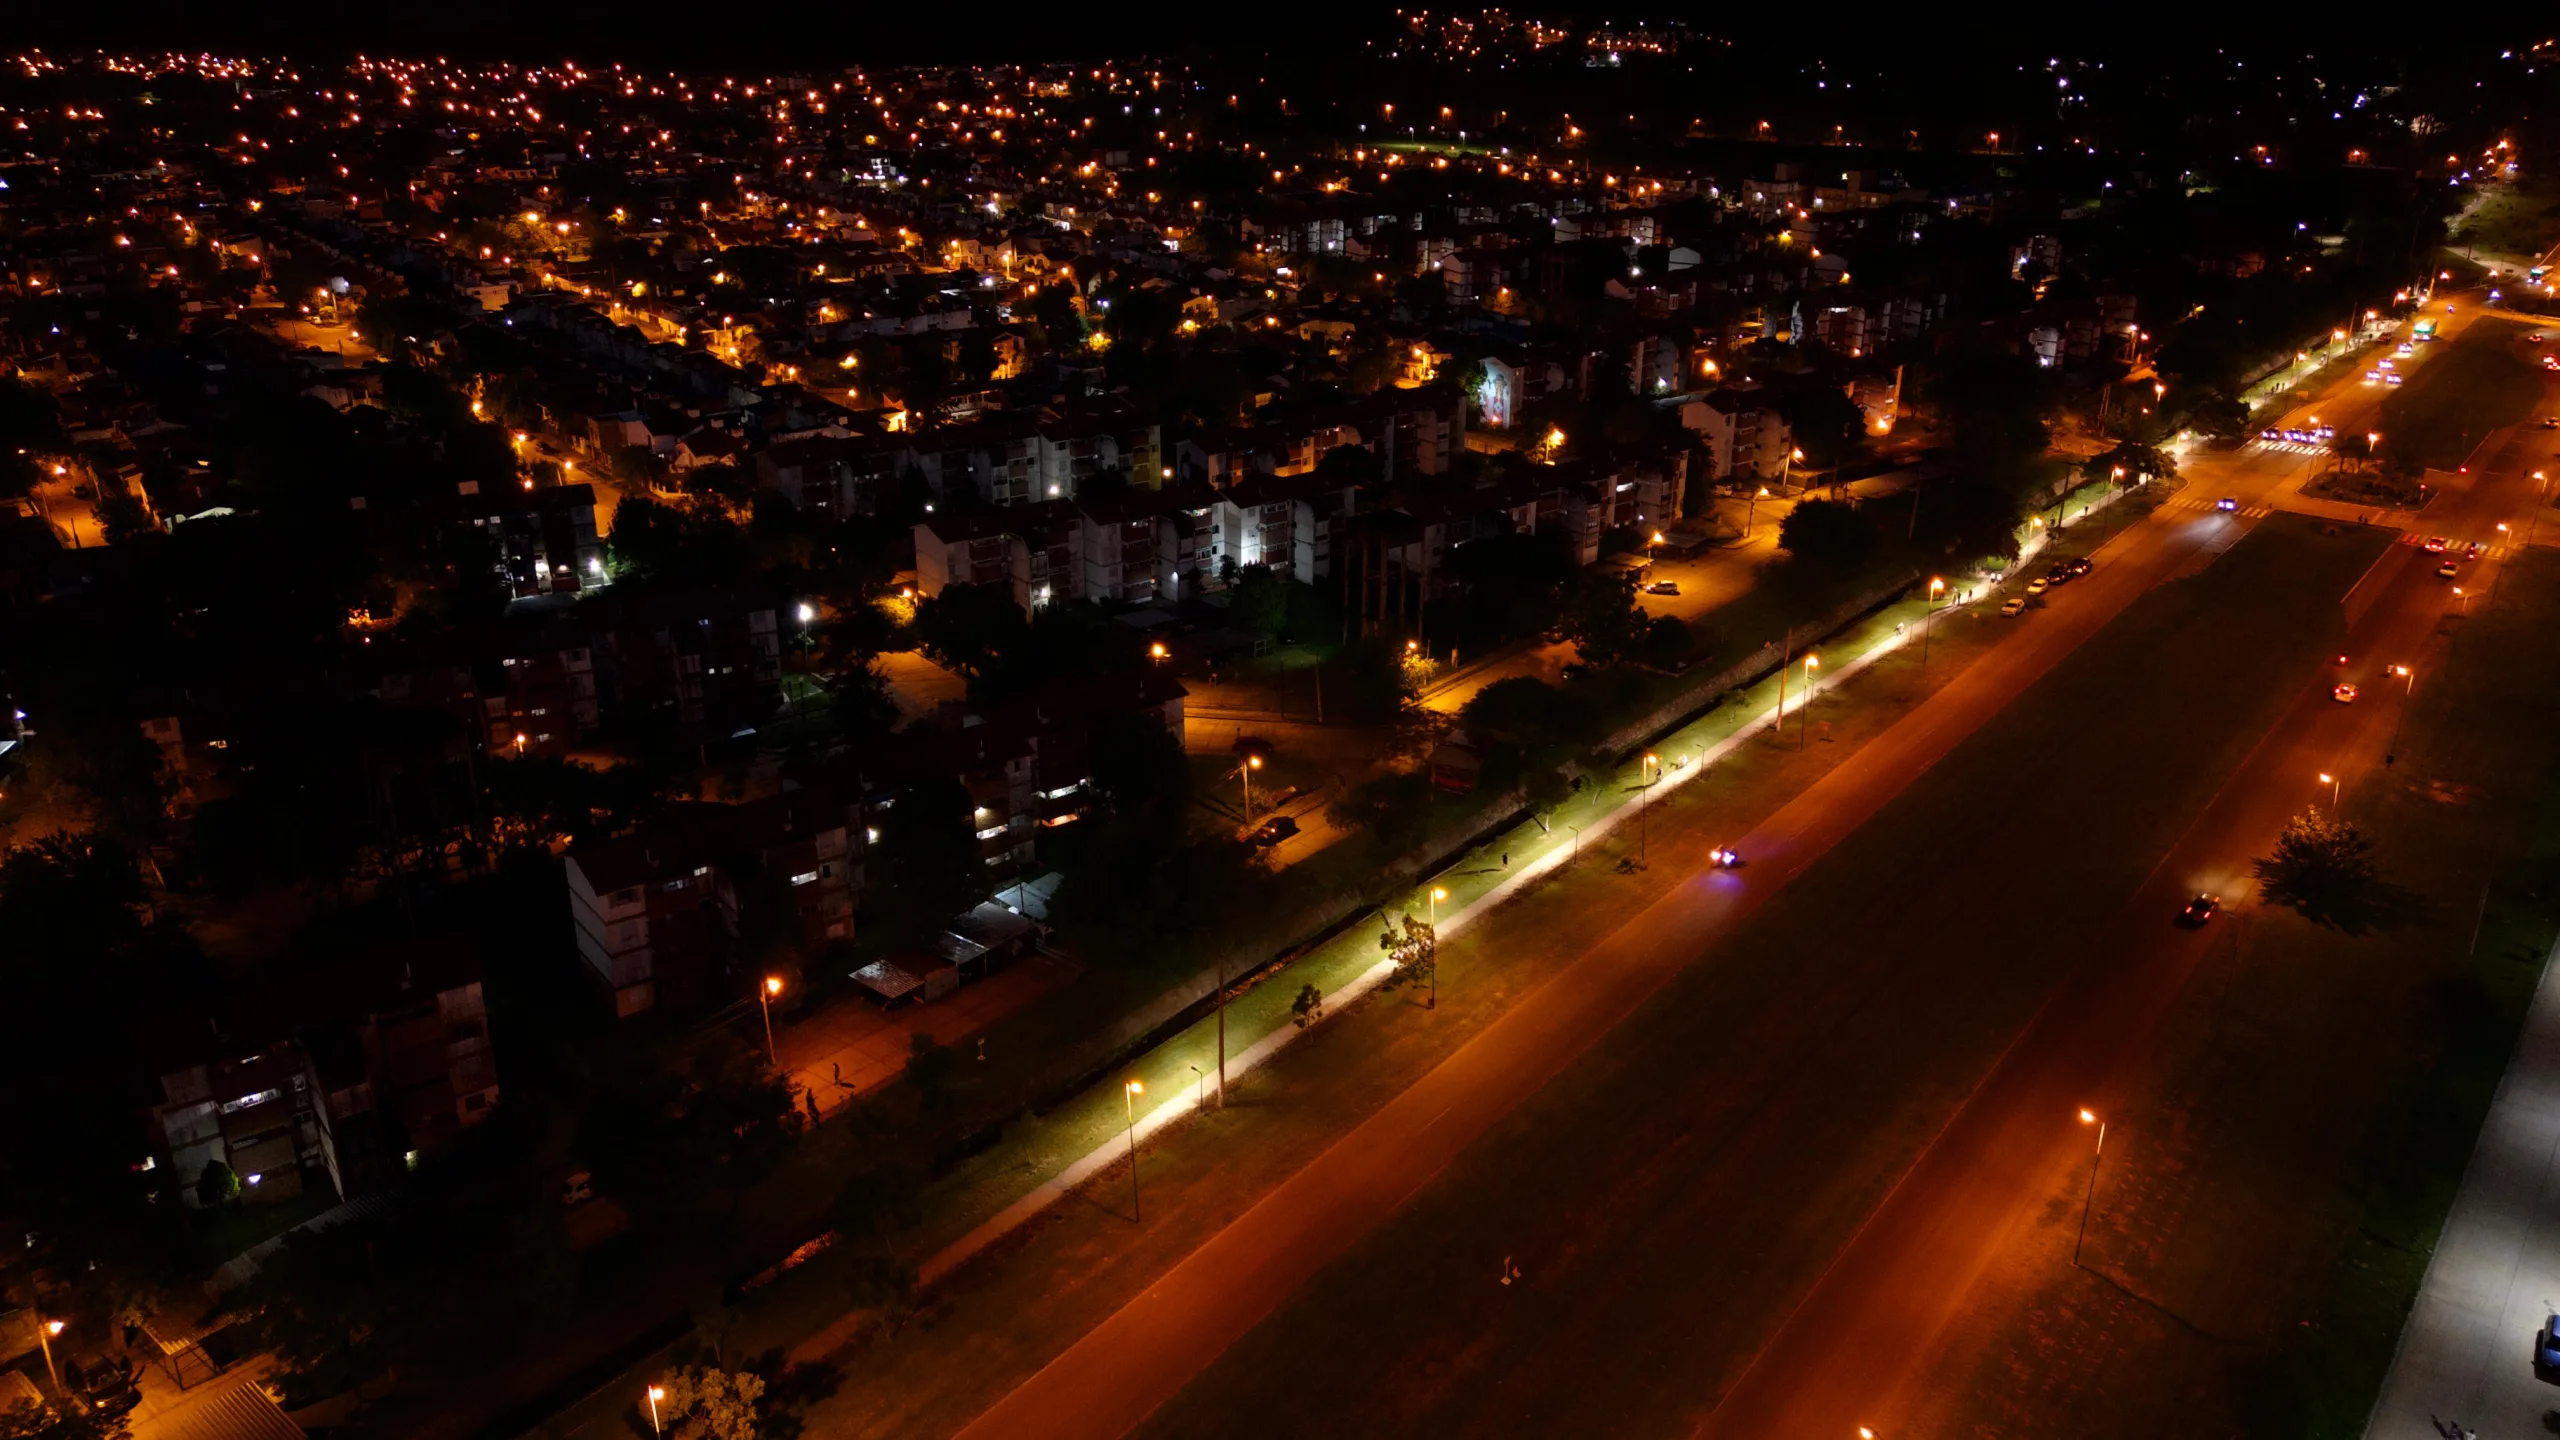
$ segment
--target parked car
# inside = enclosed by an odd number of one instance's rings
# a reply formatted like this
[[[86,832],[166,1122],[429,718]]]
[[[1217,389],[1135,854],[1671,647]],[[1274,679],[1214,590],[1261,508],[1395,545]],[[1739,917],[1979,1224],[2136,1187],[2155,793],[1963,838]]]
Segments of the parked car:
[[[2180,912],[2179,923],[2191,928],[2203,926],[2217,913],[2222,902],[2219,896],[2207,893],[2199,893],[2187,902]]]
[[[2538,1331],[2534,1348],[2533,1367],[2537,1378],[2547,1382],[2560,1383],[2560,1314],[2553,1314]]]
[[[2027,607],[2025,598],[2013,596],[2004,601],[1999,608],[1999,614],[2005,617],[2015,617],[2023,614]]]
[[[1664,580],[1652,583],[1646,587],[1646,592],[1653,595],[1670,596],[1677,596],[1681,593],[1678,585],[1675,581]]]
[[[1274,817],[1255,829],[1250,837],[1250,843],[1257,848],[1268,848],[1298,834],[1300,827],[1294,818],[1287,816]]]
[[[2029,580],[2024,588],[2027,595],[2032,596],[2039,596],[2045,593],[2049,587],[2047,581],[2041,578]]]

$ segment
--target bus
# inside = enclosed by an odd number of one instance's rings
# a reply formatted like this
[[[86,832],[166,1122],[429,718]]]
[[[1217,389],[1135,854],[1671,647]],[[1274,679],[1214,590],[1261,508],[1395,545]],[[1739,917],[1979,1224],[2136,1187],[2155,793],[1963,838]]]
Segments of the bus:
[[[2416,321],[2413,327],[2413,339],[2420,342],[2433,341],[2436,337],[2436,320],[2432,318],[2421,318]]]

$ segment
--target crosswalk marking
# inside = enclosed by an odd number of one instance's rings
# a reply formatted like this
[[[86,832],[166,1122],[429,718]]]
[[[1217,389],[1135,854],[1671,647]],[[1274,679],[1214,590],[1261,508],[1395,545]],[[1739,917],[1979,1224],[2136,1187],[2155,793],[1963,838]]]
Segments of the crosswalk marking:
[[[2194,512],[2216,512],[2218,508],[2218,499],[2181,496],[2168,501],[2164,508]],[[2241,518],[2262,518],[2273,513],[2272,507],[2264,504],[2251,504],[2231,513]]]

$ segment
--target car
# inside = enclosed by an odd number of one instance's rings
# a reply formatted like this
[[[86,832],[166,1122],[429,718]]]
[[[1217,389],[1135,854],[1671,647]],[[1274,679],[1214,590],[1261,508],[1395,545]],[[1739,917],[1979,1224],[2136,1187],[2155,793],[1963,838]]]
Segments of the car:
[[[2396,373],[2386,375],[2385,380],[2388,385],[2397,386],[2404,383],[2404,377]]]
[[[2449,542],[2444,536],[2431,536],[2422,541],[2422,549],[2428,553],[2442,553],[2447,549]]]
[[[2215,507],[2218,511],[2227,513],[2236,512],[2239,508],[2239,502],[2236,496],[2224,496],[2217,501]]]
[[[2325,441],[2336,439],[2336,427],[2329,425],[2320,425],[2312,432],[2315,438]]]
[[[2405,357],[2414,355],[2416,347],[2412,342],[2402,342],[2395,348],[2395,355]]]
[[[1681,593],[1678,585],[1675,581],[1664,580],[1654,582],[1646,587],[1646,593],[1664,596],[1677,596]]]
[[[2560,1314],[2553,1314],[2537,1332],[2533,1361],[2534,1374],[2545,1382],[2560,1381]]]
[[[2094,571],[2094,561],[2087,556],[2073,558],[2069,563],[2071,573],[2075,576],[2086,576]]]
[[[2211,920],[2218,911],[2222,902],[2219,896],[2208,893],[2199,893],[2186,902],[2179,915],[2179,923],[2190,928],[2202,926]]]
[[[2548,370],[2560,371],[2560,355],[2546,355],[2543,359],[2544,368]]]
[[[2013,596],[2005,600],[2001,605],[1998,613],[2004,617],[2015,617],[2023,614],[2027,607],[2025,598]]]
[[[2542,332],[2533,332],[2524,337],[2527,344],[2543,344],[2547,337]]]
[[[2048,582],[2041,578],[2029,580],[2025,587],[2025,593],[2030,596],[2039,596],[2046,592],[2049,587]]]
[[[2448,560],[2439,566],[2436,572],[2439,578],[2450,579],[2456,578],[2459,573],[2459,567],[2456,561]]]
[[[2560,416],[2543,416],[2539,421],[2540,427],[2546,429],[2560,429]]]
[[[1267,821],[1252,832],[1250,842],[1255,848],[1266,848],[1274,846],[1299,833],[1300,827],[1294,818],[1287,816],[1277,816]]]
[[[2056,560],[2048,569],[2044,577],[2048,586],[2059,586],[2067,583],[2075,575],[2068,562],[2063,560]]]
[[[2368,369],[2364,374],[2364,380],[2368,382],[2379,382],[2383,377],[2383,372],[2378,369]]]
[[[2359,693],[2358,687],[2352,683],[2343,682],[2333,686],[2332,699],[2339,703],[2352,703],[2357,700]]]
[[[2386,357],[2378,360],[2375,368],[2386,371],[2396,369],[2396,360]]]

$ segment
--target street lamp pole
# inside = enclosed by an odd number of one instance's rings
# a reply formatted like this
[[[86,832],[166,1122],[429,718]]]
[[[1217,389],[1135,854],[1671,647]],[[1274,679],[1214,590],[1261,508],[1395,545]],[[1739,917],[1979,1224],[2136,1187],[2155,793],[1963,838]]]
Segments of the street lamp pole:
[[[2080,1123],[2097,1125],[2097,1134],[2091,1169],[2084,1197],[2084,1211],[2075,1245],[2073,1263],[2076,1268],[2081,1266],[2081,1256],[2094,1198],[2094,1186],[2103,1155],[2103,1145],[2107,1123],[2085,1107],[2078,1112]]]
[[[768,1044],[769,1063],[778,1070],[778,1055],[770,1013],[770,999],[783,991],[783,981],[777,976],[767,976],[759,988],[759,997]]]
[[[2331,784],[2333,789],[2332,819],[2337,816],[2342,807],[2342,776],[2321,772],[2318,777],[2320,781]]]
[[[1251,819],[1250,772],[1262,767],[1262,760],[1259,754],[1248,754],[1238,772],[1243,782],[1244,818],[1249,825]]]
[[[1927,594],[1928,598],[1924,611],[1923,644],[1923,657],[1922,662],[1924,670],[1928,659],[1931,632],[1939,598],[1945,590],[1946,586],[1942,578],[1934,577],[1929,582]]]
[[[1138,1156],[1135,1148],[1134,1131],[1134,1097],[1143,1091],[1143,1081],[1132,1079],[1124,1084],[1124,1116],[1127,1130],[1132,1183],[1133,1221],[1142,1222],[1138,1169]]]
[[[1431,990],[1426,1002],[1426,1010],[1436,1010],[1438,964],[1437,947],[1437,904],[1448,897],[1448,891],[1438,886],[1432,886],[1429,892],[1432,937]]]
[[[1803,750],[1809,737],[1810,707],[1814,697],[1814,685],[1819,663],[1819,654],[1808,654],[1804,659],[1805,681],[1803,698],[1800,704],[1800,726],[1799,749]]]
[[[649,1405],[654,1433],[663,1440],[663,1426],[659,1408],[659,1404],[665,1394],[663,1387],[653,1385],[646,1388],[646,1398]]]
[[[1227,986],[1224,969],[1224,953],[1221,949],[1216,961],[1217,983],[1217,1043],[1218,1051],[1217,1070],[1221,1111],[1226,1107],[1226,1039],[1225,1006]]]
[[[65,1322],[59,1320],[39,1321],[36,1327],[39,1341],[57,1397],[65,1398],[59,1372],[50,1345],[50,1339],[60,1334],[65,1327]]]
[[[1639,867],[1649,868],[1649,791],[1660,759],[1657,754],[1648,751],[1642,758],[1640,772],[1640,848]]]

